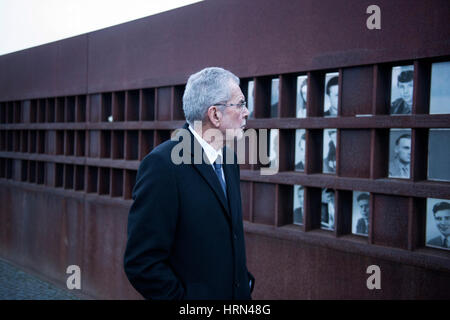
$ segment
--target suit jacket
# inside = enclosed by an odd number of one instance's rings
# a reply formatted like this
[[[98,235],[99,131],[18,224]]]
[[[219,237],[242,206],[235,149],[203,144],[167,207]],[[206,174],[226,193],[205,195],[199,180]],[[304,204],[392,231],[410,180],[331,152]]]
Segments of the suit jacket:
[[[192,164],[174,164],[171,160],[171,151],[178,142],[169,140],[156,147],[142,162],[139,168],[133,193],[134,201],[129,213],[128,226],[128,239],[124,259],[124,266],[128,279],[137,291],[148,299],[250,299],[255,279],[247,270],[241,207],[240,184],[240,174],[235,155],[235,164],[226,164],[226,153],[231,151],[224,148],[224,172],[228,197],[226,198],[219,181],[211,165],[206,163],[194,164],[193,154],[194,146],[203,151],[185,123],[191,150],[190,158]],[[252,289],[248,286],[252,279]]]
[[[427,242],[428,245],[437,246],[445,248],[444,245],[443,240],[441,236],[438,236],[432,239]]]
[[[304,170],[304,163],[302,161],[298,161],[300,162],[296,163],[295,168],[295,170]]]
[[[396,157],[390,162],[389,167],[389,175],[390,177],[394,177],[409,178],[410,176],[410,168],[408,164],[407,168],[407,173],[403,173],[402,170],[402,165],[398,157]]]
[[[358,219],[356,228],[356,232],[360,234],[368,234],[368,225],[366,224],[366,220],[363,218],[359,218],[361,219]]]
[[[390,111],[390,114],[411,114],[411,109],[405,102],[402,98],[398,98],[392,103]]]
[[[292,222],[297,223],[302,223],[303,225],[303,214],[302,209],[301,207],[294,209],[294,215],[293,219],[294,221]]]
[[[321,203],[321,226],[325,228],[334,228],[334,217],[330,217],[331,215],[329,212],[328,207],[328,203]]]

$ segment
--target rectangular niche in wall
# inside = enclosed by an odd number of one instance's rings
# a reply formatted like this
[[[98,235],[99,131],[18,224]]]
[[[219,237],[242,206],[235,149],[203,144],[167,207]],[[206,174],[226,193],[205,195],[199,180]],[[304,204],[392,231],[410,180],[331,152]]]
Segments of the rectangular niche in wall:
[[[408,249],[408,214],[410,206],[410,198],[395,195],[371,194],[375,203],[374,212],[370,212],[373,216],[373,233],[372,235],[373,243],[379,245]]]
[[[431,77],[430,104],[430,114],[450,114],[450,85],[449,87],[450,79],[450,60],[445,62],[434,63],[432,64]]]
[[[113,122],[114,120],[112,108],[112,93],[104,93],[102,94],[101,113],[101,121],[106,122]]]
[[[446,181],[450,181],[450,129],[430,129],[429,134],[428,162],[428,180]]]
[[[74,122],[75,120],[76,111],[75,108],[75,96],[71,96],[66,98],[66,112],[65,116],[66,118],[66,122]]]
[[[141,110],[140,120],[143,121],[153,121],[155,117],[155,89],[151,88],[149,89],[145,89],[141,90]]]

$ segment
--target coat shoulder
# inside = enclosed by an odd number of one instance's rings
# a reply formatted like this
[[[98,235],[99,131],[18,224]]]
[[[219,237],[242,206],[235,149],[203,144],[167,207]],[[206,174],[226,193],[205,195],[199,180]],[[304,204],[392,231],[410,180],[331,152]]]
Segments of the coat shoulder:
[[[433,238],[427,242],[427,244],[435,246],[442,246],[442,240],[440,236],[436,236],[438,237]]]

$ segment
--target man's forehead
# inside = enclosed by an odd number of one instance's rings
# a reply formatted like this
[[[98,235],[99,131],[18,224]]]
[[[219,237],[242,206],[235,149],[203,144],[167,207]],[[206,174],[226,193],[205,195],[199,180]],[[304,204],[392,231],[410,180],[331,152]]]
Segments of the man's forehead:
[[[331,85],[329,88],[330,91],[338,91],[339,87],[337,84],[335,85]]]
[[[232,88],[231,93],[232,91],[232,96],[233,98],[240,97],[244,98],[244,96],[241,89],[240,88],[237,84],[233,83],[232,86]]]
[[[436,216],[440,215],[441,216],[450,216],[450,209],[445,209],[447,210],[440,210],[436,212]]]
[[[402,138],[399,140],[400,144],[408,144],[408,146],[411,142],[411,139],[409,138]]]

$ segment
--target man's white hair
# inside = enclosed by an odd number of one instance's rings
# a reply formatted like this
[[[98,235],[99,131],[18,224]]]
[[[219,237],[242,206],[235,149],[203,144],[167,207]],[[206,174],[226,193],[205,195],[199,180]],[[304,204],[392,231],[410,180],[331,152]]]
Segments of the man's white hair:
[[[208,67],[190,76],[187,82],[183,97],[183,109],[186,119],[189,124],[193,125],[194,121],[202,121],[209,107],[218,103],[224,103],[231,98],[232,83],[239,85],[239,78],[229,71],[218,67]]]

